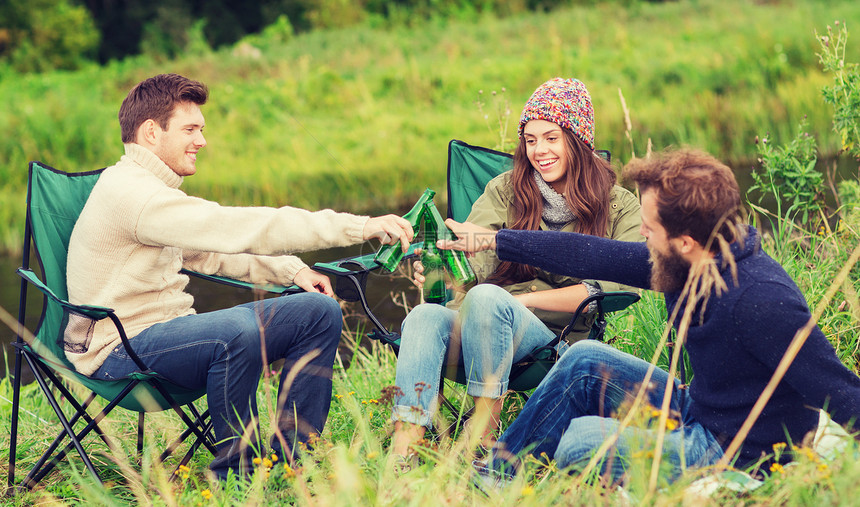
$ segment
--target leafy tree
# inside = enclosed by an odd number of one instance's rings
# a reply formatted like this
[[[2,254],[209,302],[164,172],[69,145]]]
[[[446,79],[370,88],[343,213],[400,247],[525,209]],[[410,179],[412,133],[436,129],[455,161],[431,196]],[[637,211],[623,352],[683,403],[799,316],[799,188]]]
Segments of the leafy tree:
[[[13,68],[22,72],[35,72],[53,69],[75,69],[94,56],[100,40],[100,35],[90,14],[84,6],[76,5],[70,0],[4,0],[0,5],[0,60],[10,63]]]

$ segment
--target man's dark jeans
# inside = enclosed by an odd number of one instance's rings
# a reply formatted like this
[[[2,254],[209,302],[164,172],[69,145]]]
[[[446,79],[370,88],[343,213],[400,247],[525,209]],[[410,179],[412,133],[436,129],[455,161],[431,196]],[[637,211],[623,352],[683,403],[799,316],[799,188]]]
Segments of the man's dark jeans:
[[[210,468],[223,479],[231,467],[235,472],[248,471],[249,464],[240,462],[252,452],[239,439],[252,417],[257,418],[256,392],[265,362],[285,359],[279,390],[288,389],[285,405],[278,413],[278,426],[290,449],[282,449],[276,437],[272,439],[272,448],[286,456],[291,455],[295,442],[306,442],[310,433],[321,434],[330,407],[332,384],[332,368],[342,328],[342,315],[339,305],[333,298],[317,293],[302,293],[254,302],[218,311],[176,318],[150,327],[130,340],[134,350],[151,369],[176,384],[193,389],[205,388],[219,451]],[[124,377],[138,368],[119,345],[92,376],[101,379],[114,379]],[[306,363],[288,387],[283,384],[294,365],[307,355]]]

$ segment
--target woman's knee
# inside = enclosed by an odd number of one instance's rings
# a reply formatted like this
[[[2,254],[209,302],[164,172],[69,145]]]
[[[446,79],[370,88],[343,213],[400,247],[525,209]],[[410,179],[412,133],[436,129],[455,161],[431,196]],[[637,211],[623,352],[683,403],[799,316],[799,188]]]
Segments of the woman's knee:
[[[511,294],[501,287],[493,284],[479,284],[470,289],[467,293],[462,303],[461,312],[464,318],[472,312],[485,312],[494,310],[499,307],[506,308],[515,300]]]
[[[438,304],[425,303],[417,306],[408,313],[401,326],[401,346],[418,345],[422,346],[437,343],[447,346],[450,337],[454,330],[456,318],[456,312]]]

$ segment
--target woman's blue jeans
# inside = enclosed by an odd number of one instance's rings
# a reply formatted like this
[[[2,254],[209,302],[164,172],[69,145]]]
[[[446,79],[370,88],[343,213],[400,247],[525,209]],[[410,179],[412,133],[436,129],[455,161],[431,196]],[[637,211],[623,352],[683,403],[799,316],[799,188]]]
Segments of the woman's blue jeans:
[[[288,389],[284,406],[279,408],[278,427],[291,449],[283,449],[275,437],[271,446],[284,457],[291,456],[295,442],[306,442],[311,433],[321,434],[330,407],[332,384],[332,368],[342,328],[340,305],[332,298],[318,293],[302,293],[253,302],[222,310],[180,317],[149,327],[131,339],[131,346],[149,368],[174,383],[190,389],[205,389],[219,452],[210,467],[220,477],[225,477],[229,469],[240,472],[249,470],[248,458],[253,451],[240,442],[239,436],[257,415],[256,392],[265,363],[285,358],[280,380],[279,394],[290,371],[305,355],[314,356],[300,370]],[[92,376],[99,379],[121,378],[138,369],[121,344],[114,349],[102,365]]]
[[[551,342],[555,336],[537,317],[509,293],[497,285],[481,284],[469,290],[458,312],[436,304],[421,304],[414,308],[403,321],[395,384],[398,390],[392,414],[392,419],[428,427],[437,408],[437,400],[443,368],[463,366],[467,377],[467,393],[476,397],[499,398],[507,391],[509,374],[513,363],[520,360],[533,350]]]
[[[608,437],[617,431],[620,421],[613,417],[621,403],[632,401],[644,379],[649,363],[594,340],[584,340],[571,346],[536,389],[517,418],[499,439],[492,452],[494,469],[509,472],[519,469],[518,455],[524,450],[537,457],[544,453],[561,468],[584,466]],[[687,391],[675,380],[670,403],[670,418],[678,419],[678,427],[666,433],[663,448],[663,459],[672,466],[672,478],[677,477],[684,468],[703,467],[717,462],[724,453],[715,436],[689,415],[692,401]],[[602,461],[601,473],[608,473],[615,481],[622,478],[632,452],[653,450],[657,430],[630,426],[623,430],[614,446]],[[665,371],[655,368],[647,389],[647,401],[654,407],[661,407],[668,375]]]

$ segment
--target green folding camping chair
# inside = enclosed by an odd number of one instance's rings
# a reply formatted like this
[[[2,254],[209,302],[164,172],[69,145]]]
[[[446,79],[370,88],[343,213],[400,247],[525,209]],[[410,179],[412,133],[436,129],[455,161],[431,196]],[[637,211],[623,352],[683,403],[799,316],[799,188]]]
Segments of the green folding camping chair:
[[[139,457],[143,451],[144,413],[172,409],[179,415],[187,429],[158,456],[161,463],[189,436],[196,437],[177,466],[185,465],[201,444],[214,455],[216,448],[207,409],[201,414],[192,403],[205,394],[205,390],[191,390],[169,382],[150,369],[135,353],[115,312],[110,308],[72,304],[67,300],[66,265],[68,244],[74,225],[102,170],[78,173],[66,173],[37,162],[31,162],[29,168],[27,207],[22,267],[17,270],[21,278],[17,338],[14,344],[15,358],[8,482],[10,488],[15,485],[22,359],[27,362],[48,402],[55,413],[62,429],[19,486],[31,488],[55,468],[74,448],[86,468],[97,480],[101,479],[83,445],[84,439],[94,430],[110,449],[117,449],[98,424],[117,406],[138,412],[137,450]],[[97,380],[77,373],[65,355],[62,338],[70,313],[94,320],[110,319],[117,328],[124,347],[140,369],[125,378],[112,381]],[[27,289],[30,284],[44,293],[41,316],[34,335],[25,334],[24,324],[27,311]],[[81,403],[65,382],[79,383],[93,392]],[[252,284],[219,277],[188,272],[210,280],[250,289]],[[99,395],[109,402],[94,418],[87,410]],[[42,273],[41,280],[30,267],[31,244]],[[302,291],[294,287],[264,287],[271,292],[285,293]],[[70,405],[73,413],[70,417],[65,414]]]
[[[471,145],[458,140],[452,140],[448,147],[447,185],[448,189],[448,217],[460,222],[465,221],[469,214],[473,204],[483,192],[486,185],[492,178],[512,168],[512,156],[506,153]],[[576,330],[580,332],[588,331],[589,339],[602,339],[607,324],[606,315],[625,308],[639,300],[640,296],[636,292],[618,291],[590,296],[580,304],[567,327],[552,343],[533,351],[521,361],[513,365],[509,378],[509,388],[514,391],[525,392],[535,388],[558,359],[555,346],[574,329],[574,325],[591,302],[596,301],[597,311],[589,329]],[[314,269],[335,276],[335,290],[339,297],[348,301],[359,301],[374,327],[368,335],[372,339],[378,340],[391,346],[395,352],[399,351],[400,334],[386,328],[372,312],[366,296],[366,286],[367,274],[381,267],[373,259],[373,253],[362,256],[315,264]],[[455,371],[445,373],[459,384],[466,384],[465,370],[461,367]],[[598,150],[599,154],[609,161],[610,155],[608,151]],[[442,401],[452,412],[457,413],[443,396]],[[409,254],[420,243],[413,244]]]

